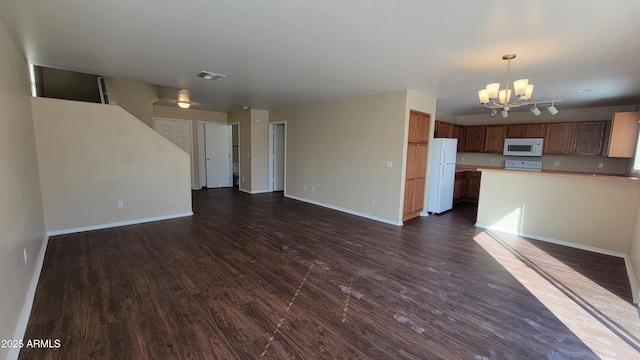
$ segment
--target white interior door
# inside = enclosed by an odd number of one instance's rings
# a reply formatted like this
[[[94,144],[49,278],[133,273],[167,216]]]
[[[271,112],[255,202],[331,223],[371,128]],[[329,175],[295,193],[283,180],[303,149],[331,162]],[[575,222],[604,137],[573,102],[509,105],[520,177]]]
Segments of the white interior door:
[[[273,191],[284,191],[285,162],[285,124],[275,124],[273,127],[273,159]]]
[[[192,188],[194,187],[193,178],[192,134],[191,125],[191,121],[180,120],[172,119],[154,118],[154,130],[159,133],[181,149],[188,153],[191,159],[191,170]]]
[[[231,126],[226,124],[219,124],[205,123],[205,147],[206,169],[207,179],[206,184],[207,188],[232,187],[232,177],[231,148]]]

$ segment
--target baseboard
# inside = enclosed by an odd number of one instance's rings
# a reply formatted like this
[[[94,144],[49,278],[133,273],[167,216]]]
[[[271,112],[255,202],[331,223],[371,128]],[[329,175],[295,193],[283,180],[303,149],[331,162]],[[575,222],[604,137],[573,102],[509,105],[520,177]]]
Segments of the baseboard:
[[[328,204],[307,199],[294,196],[289,194],[284,194],[285,197],[304,202],[324,207],[357,216],[389,224],[398,226],[402,226],[404,224],[401,222],[397,222],[387,219],[356,211]]]
[[[640,306],[639,292],[640,290],[635,274],[632,268],[631,260],[627,253],[624,257],[625,265],[630,284],[632,295],[633,303]]]
[[[483,229],[498,231],[506,233],[520,236],[532,239],[556,244],[574,248],[602,254],[607,255],[624,258],[627,254],[611,250],[571,242],[548,237],[532,234],[519,232],[501,228],[476,223],[475,226]]]
[[[49,234],[45,234],[43,238],[41,246],[35,265],[32,277],[26,296],[25,300],[14,335],[13,339],[23,339],[26,331],[32,308],[38,283],[43,266],[44,260],[49,238]],[[8,360],[17,360],[19,355],[20,349],[18,348],[11,348],[7,357]]]
[[[193,215],[192,211],[188,212],[168,215],[146,218],[136,219],[124,221],[102,224],[90,226],[66,229],[50,231],[46,235],[52,236],[68,234],[81,232],[88,231],[104,229],[122,226],[132,225],[177,218],[189,216]]]
[[[268,190],[264,190],[252,191],[240,188],[239,187],[239,191],[249,194],[258,194],[271,192]]]

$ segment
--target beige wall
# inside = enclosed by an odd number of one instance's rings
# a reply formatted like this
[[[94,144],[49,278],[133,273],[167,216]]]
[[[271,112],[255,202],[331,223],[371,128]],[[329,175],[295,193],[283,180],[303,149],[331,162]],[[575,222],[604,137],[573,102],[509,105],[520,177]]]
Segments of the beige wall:
[[[206,184],[200,184],[200,173],[206,171],[205,169],[200,169],[199,144],[198,128],[199,122],[206,122],[227,123],[228,117],[227,113],[192,109],[182,109],[177,106],[173,107],[158,105],[153,105],[153,118],[163,118],[189,120],[192,122],[192,137],[193,155],[194,179],[195,187],[200,188],[206,186]]]
[[[640,181],[609,180],[598,177],[585,178],[536,174],[523,174],[519,172],[497,171],[483,171],[477,219],[478,225],[518,233],[567,242],[586,248],[597,248],[620,255],[629,253],[633,231],[636,225],[638,202],[640,198]]]
[[[32,104],[46,227],[46,231],[57,231],[144,219],[187,214],[191,212],[191,195],[190,168],[188,155],[118,106],[96,104],[34,97]],[[115,205],[118,200],[124,201],[124,209],[118,209]]]
[[[407,91],[392,93],[282,109],[270,111],[269,117],[271,121],[287,121],[286,178],[287,186],[285,195],[345,210],[388,222],[397,223],[401,220],[400,214],[402,205],[401,196],[407,116]],[[385,161],[392,161],[393,168],[385,168]],[[370,202],[373,197],[376,201],[375,206]]]
[[[636,304],[640,298],[640,253],[640,202],[636,211],[635,222],[632,235],[631,244],[629,248],[628,257],[634,274],[630,275],[632,284],[632,289],[634,292],[633,297]]]
[[[0,235],[0,284],[2,284],[2,301],[0,301],[0,339],[15,339],[17,326],[27,295],[45,232],[34,134],[30,102],[29,73],[27,62],[6,30],[4,24],[0,22],[0,130]],[[26,247],[30,258],[28,265],[24,263],[23,251]],[[0,348],[0,358],[7,358],[8,349]]]
[[[159,99],[159,94],[157,86],[130,80],[117,78],[110,78],[111,86],[113,90],[113,95],[118,105],[147,125],[152,128],[153,126],[153,115],[154,117],[153,103]]]
[[[269,112],[264,110],[252,109],[251,114],[251,193],[264,192],[268,191],[268,163],[269,137],[268,132]]]

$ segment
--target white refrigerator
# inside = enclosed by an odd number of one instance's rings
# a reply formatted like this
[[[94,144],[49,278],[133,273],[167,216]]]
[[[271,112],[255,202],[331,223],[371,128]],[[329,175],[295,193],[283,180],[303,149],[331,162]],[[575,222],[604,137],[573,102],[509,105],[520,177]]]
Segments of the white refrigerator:
[[[429,164],[428,192],[427,207],[427,211],[438,214],[451,209],[453,205],[453,197],[455,174],[457,143],[457,139],[439,138],[434,138],[432,145]]]

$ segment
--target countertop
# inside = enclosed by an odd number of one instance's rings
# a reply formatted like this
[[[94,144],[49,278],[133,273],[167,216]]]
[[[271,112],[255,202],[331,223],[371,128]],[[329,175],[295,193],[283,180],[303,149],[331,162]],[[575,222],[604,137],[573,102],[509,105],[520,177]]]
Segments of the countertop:
[[[516,170],[506,170],[502,167],[483,166],[471,165],[456,165],[456,172],[469,171],[483,171],[504,172],[543,176],[556,176],[580,178],[587,179],[611,180],[614,181],[638,181],[640,178],[614,174],[594,173],[575,172],[567,171],[543,170],[539,172]]]

